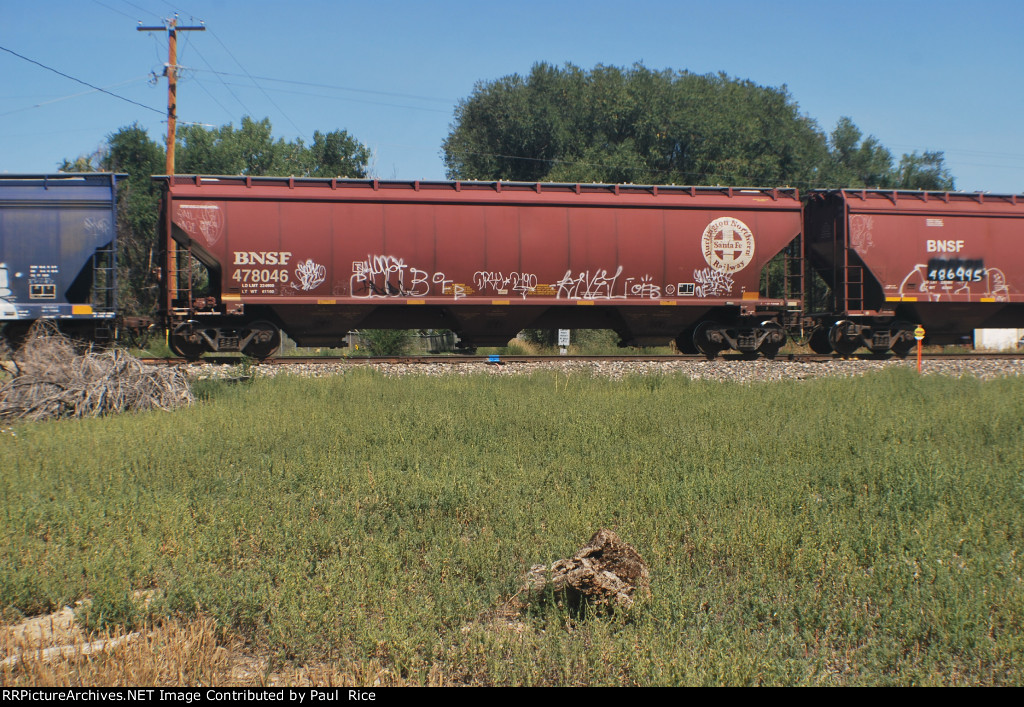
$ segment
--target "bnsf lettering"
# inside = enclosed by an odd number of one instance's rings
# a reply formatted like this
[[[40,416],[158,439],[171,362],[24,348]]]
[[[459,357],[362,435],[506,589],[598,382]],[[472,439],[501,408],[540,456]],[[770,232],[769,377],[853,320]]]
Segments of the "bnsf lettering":
[[[268,252],[264,251],[256,252],[240,252],[236,251],[234,254],[234,265],[287,265],[292,256],[292,252]]]
[[[927,252],[932,253],[936,252],[941,253],[949,252],[950,253],[960,253],[966,242],[962,240],[926,240],[926,248]]]

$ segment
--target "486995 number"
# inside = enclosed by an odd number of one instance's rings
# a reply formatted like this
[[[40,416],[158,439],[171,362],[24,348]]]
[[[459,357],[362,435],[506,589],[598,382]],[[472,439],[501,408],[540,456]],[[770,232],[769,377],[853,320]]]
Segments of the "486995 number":
[[[931,259],[928,263],[926,279],[930,281],[947,282],[983,282],[986,273],[982,260],[965,260],[955,259],[951,260],[937,259]]]

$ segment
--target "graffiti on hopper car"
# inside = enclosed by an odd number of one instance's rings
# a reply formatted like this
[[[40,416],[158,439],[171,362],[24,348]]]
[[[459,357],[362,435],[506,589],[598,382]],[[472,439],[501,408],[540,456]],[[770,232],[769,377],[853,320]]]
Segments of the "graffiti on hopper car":
[[[710,298],[728,296],[732,293],[734,282],[732,275],[707,267],[702,269],[692,271],[695,282],[691,287],[693,296],[701,298]],[[680,284],[680,295],[687,295]]]
[[[498,271],[477,271],[473,277],[473,285],[476,290],[484,293],[489,290],[498,295],[507,295],[511,292],[525,299],[528,295],[533,294],[537,291],[538,279],[536,274],[523,272],[515,272],[505,273]]]
[[[365,260],[353,262],[350,280],[350,292],[354,298],[423,297],[431,294],[432,287],[436,287],[444,295],[450,295],[456,300],[461,299],[467,295],[465,286],[450,279],[442,272],[432,272],[411,266],[402,258],[390,255],[368,255]]]
[[[194,238],[201,238],[210,247],[214,246],[220,239],[224,230],[224,220],[219,206],[211,203],[203,203],[199,204],[178,204],[176,222],[180,224],[182,228]]]
[[[613,275],[609,275],[607,269],[599,269],[594,271],[586,270],[574,274],[571,270],[567,270],[565,274],[555,285],[557,292],[556,297],[560,299],[582,299],[586,300],[601,299],[625,299],[625,293],[616,296],[616,284],[623,271],[623,266],[619,265]]]
[[[904,277],[898,288],[898,295],[902,298],[910,298],[933,302],[950,301],[954,296],[965,297],[967,302],[984,299],[996,302],[1008,302],[1010,293],[1005,273],[999,268],[985,266],[981,259],[931,259],[927,264],[919,263]]]
[[[659,299],[662,295],[662,287],[656,284],[652,275],[648,274],[627,277],[623,276],[624,267],[620,264],[611,275],[608,269],[587,270],[574,273],[571,269],[566,271],[562,278],[553,285],[558,299],[602,300],[645,299]]]
[[[306,261],[298,263],[295,270],[297,280],[303,291],[308,291],[314,289],[326,280],[326,270],[325,266],[315,263],[312,259],[307,259]]]

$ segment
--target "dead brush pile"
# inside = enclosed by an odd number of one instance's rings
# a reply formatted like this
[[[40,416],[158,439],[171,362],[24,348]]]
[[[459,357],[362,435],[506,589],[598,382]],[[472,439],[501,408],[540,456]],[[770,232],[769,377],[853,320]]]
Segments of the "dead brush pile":
[[[194,402],[194,398],[185,375],[177,369],[148,367],[125,351],[116,349],[80,352],[70,339],[60,334],[52,325],[42,326],[37,324],[24,344],[15,355],[6,349],[1,357],[10,362],[3,366],[10,377],[0,384],[0,420],[41,420],[55,418],[76,418],[98,416],[111,413],[155,409],[168,410]]]

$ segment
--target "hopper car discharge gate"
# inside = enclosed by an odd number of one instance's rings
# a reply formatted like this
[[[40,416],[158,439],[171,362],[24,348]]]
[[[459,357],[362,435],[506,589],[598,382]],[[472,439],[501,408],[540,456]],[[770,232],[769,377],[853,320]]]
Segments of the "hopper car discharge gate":
[[[163,309],[173,350],[190,359],[209,351],[240,351],[257,359],[274,355],[285,332],[301,346],[343,346],[346,333],[360,328],[449,329],[470,345],[503,345],[524,328],[598,328],[615,330],[625,344],[646,345],[675,341],[682,351],[700,351],[710,358],[727,349],[773,357],[785,342],[788,328],[799,324],[803,300],[802,205],[794,189],[487,182],[390,182],[368,180],[187,176],[153,177],[163,183]]]

